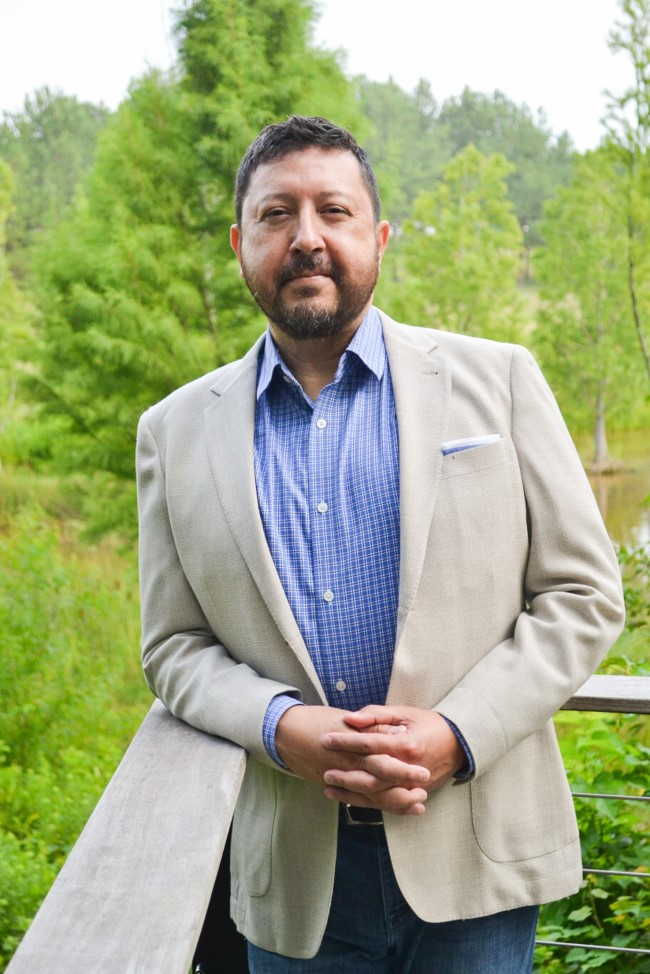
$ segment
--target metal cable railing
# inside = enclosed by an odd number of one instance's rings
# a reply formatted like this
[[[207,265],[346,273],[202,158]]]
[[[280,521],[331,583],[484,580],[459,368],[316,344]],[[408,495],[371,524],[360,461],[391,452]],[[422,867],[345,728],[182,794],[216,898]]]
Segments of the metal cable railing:
[[[628,947],[613,945],[601,945],[568,941],[562,941],[538,939],[535,945],[572,949],[576,948],[590,951],[615,953],[650,957],[650,949]],[[583,875],[595,875],[613,877],[624,877],[643,881],[650,879],[650,872],[645,872],[595,868],[586,866],[583,870]],[[572,794],[574,798],[589,799],[598,799],[650,803],[650,796],[639,796],[594,792],[574,792]],[[647,705],[641,712],[630,705],[629,714],[647,713]],[[603,707],[601,712],[611,712]],[[594,706],[593,710],[601,710]]]

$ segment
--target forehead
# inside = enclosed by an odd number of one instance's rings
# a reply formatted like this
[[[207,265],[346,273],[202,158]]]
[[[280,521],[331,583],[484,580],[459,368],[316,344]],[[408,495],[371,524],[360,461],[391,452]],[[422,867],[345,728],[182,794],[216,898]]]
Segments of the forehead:
[[[244,202],[244,212],[259,205],[268,198],[283,195],[288,197],[315,196],[342,194],[362,205],[371,206],[369,194],[363,181],[360,164],[352,153],[346,150],[312,147],[295,151],[266,163],[261,164],[252,174]]]

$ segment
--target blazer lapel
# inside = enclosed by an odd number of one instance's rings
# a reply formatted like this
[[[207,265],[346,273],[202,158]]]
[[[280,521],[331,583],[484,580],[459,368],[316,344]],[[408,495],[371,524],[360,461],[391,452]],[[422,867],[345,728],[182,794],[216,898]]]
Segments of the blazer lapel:
[[[254,426],[257,367],[260,339],[243,359],[218,378],[212,389],[215,401],[204,411],[204,426],[212,474],[229,529],[282,636],[297,656],[325,702],[325,695],[289,604],[267,544],[257,499],[254,470]]]
[[[449,371],[437,350],[435,333],[400,326],[381,313],[395,399],[399,436],[400,480],[400,578],[396,646],[400,641],[406,618],[416,594],[424,563],[429,532],[442,470],[442,456],[440,445],[444,440],[448,419],[451,384]]]

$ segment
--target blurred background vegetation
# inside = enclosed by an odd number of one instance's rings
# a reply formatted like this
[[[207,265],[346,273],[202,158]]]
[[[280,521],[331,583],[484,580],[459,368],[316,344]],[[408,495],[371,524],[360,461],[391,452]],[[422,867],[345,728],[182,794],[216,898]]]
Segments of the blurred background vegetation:
[[[265,325],[241,281],[228,241],[234,177],[241,154],[263,125],[295,113],[325,115],[354,131],[373,161],[393,235],[377,293],[378,306],[407,322],[525,343],[538,357],[574,433],[620,553],[630,614],[627,628],[606,665],[614,672],[643,673],[650,646],[650,523],[644,501],[650,471],[650,0],[621,0],[621,18],[609,41],[635,68],[631,89],[612,96],[599,149],[578,155],[567,134],[553,135],[543,117],[501,95],[465,91],[439,105],[425,80],[409,93],[394,83],[346,77],[337,56],[314,47],[315,4],[308,0],[193,0],[176,15],[177,66],[169,75],[154,71],[132,82],[129,96],[115,112],[44,88],[0,123],[0,630],[0,971],[11,954],[150,703],[140,675],[133,448],[139,413],[181,384],[241,354]],[[648,729],[639,720],[565,715],[558,724],[570,774],[576,786],[642,795],[647,787]],[[543,931],[557,938],[650,947],[650,889],[639,880],[590,881],[578,898],[547,909]],[[602,802],[579,808],[587,859],[642,873],[648,870],[648,816],[639,807]],[[642,958],[539,952],[539,971],[642,971]]]

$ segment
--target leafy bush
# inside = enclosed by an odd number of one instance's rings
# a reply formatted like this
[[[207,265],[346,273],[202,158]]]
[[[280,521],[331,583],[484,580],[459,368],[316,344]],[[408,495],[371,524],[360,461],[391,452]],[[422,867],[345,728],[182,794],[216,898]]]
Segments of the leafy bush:
[[[101,548],[81,547],[37,507],[30,505],[12,516],[5,514],[0,542],[0,621],[3,661],[0,671],[0,971],[7,962],[98,799],[146,709],[149,698],[139,672],[139,624],[134,562],[117,554],[107,543]]]
[[[650,545],[646,545],[635,548],[619,547],[618,555],[623,577],[628,629],[643,629],[645,638],[650,641]]]
[[[614,799],[575,799],[585,868],[629,872],[638,875],[617,877],[587,873],[581,890],[574,896],[542,907],[538,939],[645,949],[650,949],[650,806],[643,802]],[[638,716],[563,712],[556,719],[565,766],[574,792],[648,797],[649,728],[647,719]],[[648,957],[622,953],[587,951],[581,948],[561,948],[541,947],[537,949],[538,970],[547,974],[577,974],[595,969],[607,974],[648,974]],[[648,676],[648,670],[621,657],[614,657],[607,663],[610,670]]]

